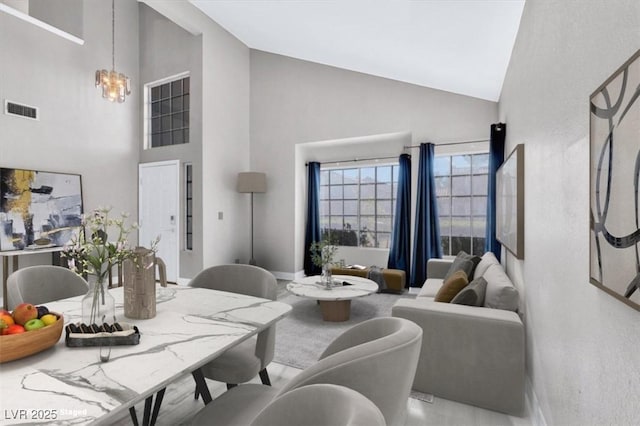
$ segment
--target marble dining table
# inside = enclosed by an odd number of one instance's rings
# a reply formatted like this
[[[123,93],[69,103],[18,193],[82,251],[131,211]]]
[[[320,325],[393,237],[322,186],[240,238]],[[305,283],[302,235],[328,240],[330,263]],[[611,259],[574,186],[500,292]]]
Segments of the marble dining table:
[[[100,361],[100,347],[66,347],[64,330],[59,342],[49,349],[22,359],[0,364],[0,424],[38,423],[55,424],[108,424],[128,411],[137,403],[150,400],[155,394],[163,394],[166,386],[187,374],[200,371],[200,367],[214,359],[226,350],[273,324],[288,314],[292,307],[284,303],[239,294],[207,289],[178,286],[157,289],[157,315],[150,320],[128,319],[124,317],[122,287],[110,290],[116,300],[116,319],[121,323],[130,323],[138,327],[141,337],[138,345],[112,346],[108,362]],[[50,310],[64,314],[65,324],[81,322],[81,296],[45,304]]]

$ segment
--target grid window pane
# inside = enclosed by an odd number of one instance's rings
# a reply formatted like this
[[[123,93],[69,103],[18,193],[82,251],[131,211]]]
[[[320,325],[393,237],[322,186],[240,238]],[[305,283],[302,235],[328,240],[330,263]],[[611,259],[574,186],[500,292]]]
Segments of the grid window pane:
[[[357,199],[358,197],[358,185],[344,185],[344,198],[347,199]]]
[[[363,185],[361,183],[360,188],[360,198],[363,199],[374,199],[375,197],[375,185],[371,184]]]
[[[487,204],[487,197],[472,197],[472,212],[473,216],[479,217],[486,218]]]
[[[472,162],[472,166],[473,174],[488,174],[489,166],[489,154],[478,154],[473,156]]]
[[[321,170],[320,195],[321,200],[320,210],[322,235],[330,235],[337,245],[388,248],[392,229],[397,185],[398,167],[391,165],[357,168]]]
[[[344,173],[343,174],[344,184],[357,184],[358,182],[358,175],[359,177],[358,169],[347,169],[342,172]]]
[[[375,216],[362,216],[361,214],[360,219],[360,230],[363,231],[368,230],[366,231],[371,231],[375,230]]]
[[[451,178],[452,194],[454,196],[467,195],[471,195],[471,180],[470,176],[456,176]]]
[[[450,208],[451,200],[449,197],[437,197],[438,212],[440,216],[450,216],[451,212],[451,206]]]
[[[170,95],[170,83],[168,83],[160,86],[160,97],[161,99],[165,99],[169,97]]]
[[[377,232],[391,232],[392,228],[391,217],[378,217],[376,229]]]
[[[343,183],[343,175],[342,170],[332,170],[330,173],[330,182],[328,182],[332,185],[342,185]]]
[[[173,96],[180,95],[183,93],[182,88],[182,81],[184,80],[178,80],[171,83],[171,88],[172,94]]]
[[[375,202],[376,201],[370,200],[361,200],[360,203],[360,214],[363,215],[369,215],[374,214]]]
[[[378,183],[376,186],[376,197],[379,199],[383,198],[384,199],[390,199],[392,196],[391,188],[391,184],[389,183],[381,183],[383,184]]]
[[[392,179],[392,170],[391,166],[387,166],[383,167],[377,167],[377,182],[391,183]]]
[[[442,177],[436,177],[435,180],[436,192],[437,196],[451,196],[451,177],[447,176]]]
[[[345,199],[344,204],[344,212],[345,216],[348,215],[353,216],[357,216],[358,212],[358,201],[356,200],[346,201]]]
[[[380,200],[376,202],[376,214],[380,216],[381,215],[392,215],[392,213],[393,203],[389,200],[384,200],[380,201]]]
[[[472,236],[477,237],[485,237],[486,223],[486,217],[477,217],[472,219]]]
[[[375,168],[373,167],[366,167],[368,168],[364,168],[360,169],[360,182],[363,183],[374,183],[375,181]]]
[[[343,197],[343,186],[339,185],[331,185],[330,188],[330,198],[333,199],[342,199]]]
[[[471,237],[461,236],[452,236],[451,241],[451,255],[455,255],[461,251],[464,251],[470,254],[471,250]]]
[[[434,176],[450,176],[450,156],[436,156],[434,160]]]
[[[321,185],[320,188],[320,200],[324,200],[328,199],[329,193],[329,187],[325,185]]]
[[[451,176],[460,175],[467,175],[471,174],[471,155],[456,155],[451,157]]]
[[[331,202],[330,200],[330,211],[331,215],[342,215],[343,213],[343,201],[336,201],[332,200]]]
[[[452,216],[467,216],[467,217],[471,215],[471,197],[453,197],[452,200]]]
[[[150,147],[155,147],[187,143],[189,142],[189,76],[148,88],[149,98],[148,108],[149,124],[150,131],[149,136]]]
[[[484,174],[485,175],[474,175],[472,178],[472,190],[474,195],[487,195],[488,185],[488,175]]]
[[[444,255],[455,255],[461,250],[482,255],[484,251],[484,235],[486,227],[486,217],[488,170],[488,153],[467,155],[437,156],[435,164],[436,188],[442,247]]]
[[[327,216],[330,214],[329,207],[329,201],[327,201],[321,200],[319,203],[320,212],[320,216],[322,217]]]

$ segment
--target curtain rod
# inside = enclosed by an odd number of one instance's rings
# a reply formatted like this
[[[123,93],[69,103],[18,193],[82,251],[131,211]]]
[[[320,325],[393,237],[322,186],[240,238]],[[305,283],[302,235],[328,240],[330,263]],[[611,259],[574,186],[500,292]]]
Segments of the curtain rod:
[[[334,164],[350,162],[368,161],[393,159],[397,160],[399,156],[388,156],[386,157],[379,157],[363,158],[359,158],[344,160],[338,160],[326,162],[322,162],[319,164]],[[306,162],[304,166],[308,166],[308,162]]]
[[[433,144],[437,147],[438,146],[458,145],[461,144],[466,144],[483,142],[487,142],[490,140],[488,139],[478,139],[476,140],[469,140],[463,141],[449,142]],[[415,148],[419,148],[421,146],[419,145],[413,145],[411,146],[404,146],[405,149]]]

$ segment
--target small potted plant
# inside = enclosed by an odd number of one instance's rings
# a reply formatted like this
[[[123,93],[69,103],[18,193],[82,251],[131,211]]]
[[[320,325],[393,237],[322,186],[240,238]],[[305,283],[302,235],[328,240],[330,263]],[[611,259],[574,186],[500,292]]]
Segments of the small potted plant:
[[[331,268],[334,262],[333,258],[339,248],[329,239],[324,239],[321,241],[312,243],[310,249],[313,263],[322,269],[321,282],[327,290],[332,288],[332,283]]]

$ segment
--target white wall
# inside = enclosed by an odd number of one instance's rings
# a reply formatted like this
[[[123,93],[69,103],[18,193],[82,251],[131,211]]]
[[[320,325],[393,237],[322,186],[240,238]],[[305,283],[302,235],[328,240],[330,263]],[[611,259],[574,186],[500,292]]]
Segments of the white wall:
[[[195,214],[202,214],[203,227],[202,232],[202,267],[225,263],[232,263],[237,259],[247,262],[249,258],[249,197],[236,192],[236,173],[249,170],[249,48],[242,43],[192,5],[184,0],[171,2],[146,0],[146,4],[192,33],[202,34],[202,46],[202,211]],[[220,211],[223,218],[219,219]]]
[[[0,166],[82,174],[85,212],[104,204],[111,205],[116,213],[124,211],[134,214],[137,210],[137,170],[140,98],[136,88],[124,104],[111,103],[103,99],[94,85],[96,69],[111,68],[111,2],[85,2],[83,10],[84,24],[84,45],[78,45],[10,15],[0,12],[0,101],[8,100],[40,107],[40,121],[33,121],[0,114]],[[138,7],[136,2],[116,2],[119,13],[116,25],[117,38],[116,57],[117,69],[132,78],[133,82],[138,82]],[[42,263],[50,262],[49,256],[41,255]]]
[[[256,199],[256,258],[260,264],[273,271],[296,273],[302,269],[306,202],[304,195],[306,178],[304,165],[305,159],[293,148],[298,145],[340,139],[396,133],[411,134],[411,144],[430,141],[468,140],[488,137],[490,125],[497,120],[497,103],[413,85],[258,51],[251,50],[251,170],[267,172],[269,191]],[[360,152],[374,157],[401,154],[401,144],[363,148]]]
[[[146,136],[141,125],[139,138],[140,159],[142,163],[170,160],[180,160],[180,231],[179,229],[180,258],[179,276],[186,279],[194,277],[202,268],[203,258],[202,169],[202,56],[202,36],[192,34],[143,3],[139,3],[140,32],[140,81],[138,86],[141,94],[144,89],[144,85],[149,83],[185,72],[189,72],[190,80],[190,109],[189,114],[190,124],[189,143],[145,149],[142,142]],[[191,163],[193,176],[193,250],[185,251],[185,180],[184,163]]]
[[[525,260],[519,262],[509,255],[506,261],[508,272],[525,294],[525,318],[527,341],[527,368],[546,421],[550,425],[640,424],[637,395],[640,384],[640,335],[637,330],[640,313],[589,284],[589,95],[640,47],[640,2],[635,0],[595,1],[570,0],[564,1],[530,0],[526,3],[519,33],[500,100],[500,119],[508,124],[506,153],[519,143],[525,143]]]

